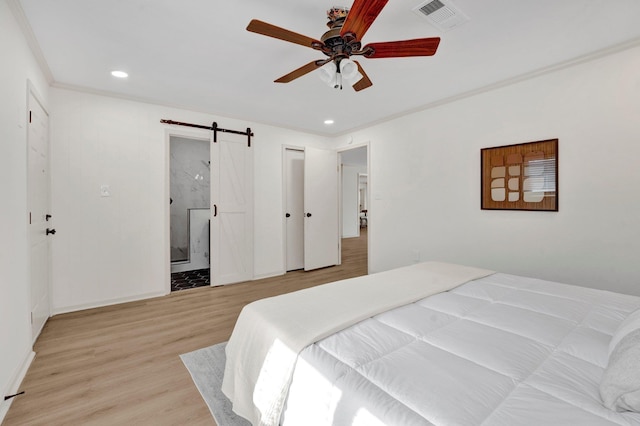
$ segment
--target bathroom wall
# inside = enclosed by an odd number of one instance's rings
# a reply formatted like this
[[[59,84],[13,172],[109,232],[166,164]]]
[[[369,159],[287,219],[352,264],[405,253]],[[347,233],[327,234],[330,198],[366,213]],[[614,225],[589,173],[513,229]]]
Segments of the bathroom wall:
[[[186,261],[190,260],[189,225],[189,209],[208,209],[210,202],[210,149],[208,140],[202,140],[171,137],[170,142],[170,196],[172,200],[170,210],[171,262]]]

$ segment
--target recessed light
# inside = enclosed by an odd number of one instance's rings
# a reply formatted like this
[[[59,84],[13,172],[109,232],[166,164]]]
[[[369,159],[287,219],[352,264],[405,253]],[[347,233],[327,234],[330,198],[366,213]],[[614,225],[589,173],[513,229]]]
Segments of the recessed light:
[[[118,78],[127,78],[129,74],[123,71],[116,70],[111,72],[111,75]]]
[[[328,119],[329,120],[325,120],[324,123],[326,125],[330,125],[334,124],[334,120]]]

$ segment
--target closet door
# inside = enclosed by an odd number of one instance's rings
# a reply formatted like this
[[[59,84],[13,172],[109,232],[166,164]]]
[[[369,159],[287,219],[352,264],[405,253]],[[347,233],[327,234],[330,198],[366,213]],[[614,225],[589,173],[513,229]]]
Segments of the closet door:
[[[218,133],[217,142],[211,142],[211,249],[211,285],[221,285],[253,279],[253,149],[249,147],[246,136],[223,133]]]
[[[286,271],[298,270],[304,268],[304,227],[305,215],[303,194],[304,196],[304,166],[305,156],[304,151],[300,150],[286,148],[284,158],[285,200],[285,242],[286,246],[285,259],[285,265]]]
[[[339,241],[338,180],[339,173],[337,151],[305,148],[304,177],[304,269],[311,270],[339,264]]]

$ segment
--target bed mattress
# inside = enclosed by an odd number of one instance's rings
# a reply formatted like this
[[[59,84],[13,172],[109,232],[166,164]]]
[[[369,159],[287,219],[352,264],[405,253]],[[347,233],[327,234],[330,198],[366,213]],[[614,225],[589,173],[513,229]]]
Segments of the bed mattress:
[[[498,273],[367,319],[315,343],[303,350],[298,358],[281,423],[285,425],[551,425],[640,425],[640,414],[631,412],[615,412],[603,407],[598,385],[608,360],[608,346],[612,335],[622,320],[640,306],[640,298],[602,291]]]

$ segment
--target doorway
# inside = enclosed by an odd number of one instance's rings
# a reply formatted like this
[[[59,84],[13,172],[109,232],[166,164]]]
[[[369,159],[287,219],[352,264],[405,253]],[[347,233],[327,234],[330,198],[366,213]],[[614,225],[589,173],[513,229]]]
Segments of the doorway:
[[[169,162],[170,174],[169,178],[170,194],[170,250],[171,272],[171,292],[210,285],[210,189],[211,183],[210,140],[171,135],[169,141],[170,158]]]

